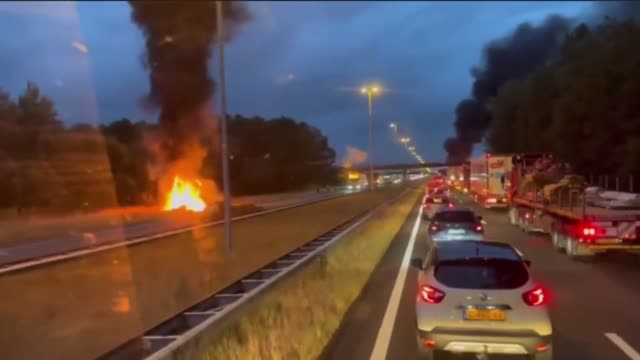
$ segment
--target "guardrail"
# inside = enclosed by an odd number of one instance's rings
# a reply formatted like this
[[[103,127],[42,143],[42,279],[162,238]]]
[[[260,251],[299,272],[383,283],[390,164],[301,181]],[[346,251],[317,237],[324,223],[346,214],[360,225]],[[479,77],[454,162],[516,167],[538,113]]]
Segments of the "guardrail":
[[[14,263],[3,264],[0,268],[0,276],[19,271],[23,271],[32,268],[56,263],[107,251],[123,247],[133,246],[142,243],[167,237],[174,235],[199,229],[224,224],[224,219],[210,222],[183,227],[156,234],[138,237],[126,238],[122,241],[111,243],[59,253],[52,254]],[[353,193],[336,195],[319,199],[307,200],[277,208],[253,213],[232,218],[232,221],[237,221],[299,207],[343,197],[351,196],[359,193],[358,191]]]
[[[337,226],[309,242],[234,283],[220,291],[208,296],[189,308],[149,330],[136,339],[132,339],[106,354],[98,358],[98,360],[114,360],[133,359],[159,360],[171,358],[174,353],[194,339],[198,335],[205,330],[210,331],[213,327],[221,330],[227,323],[245,307],[256,300],[277,282],[290,275],[321,254],[367,220],[380,208],[396,201],[406,194],[407,189],[395,197]]]

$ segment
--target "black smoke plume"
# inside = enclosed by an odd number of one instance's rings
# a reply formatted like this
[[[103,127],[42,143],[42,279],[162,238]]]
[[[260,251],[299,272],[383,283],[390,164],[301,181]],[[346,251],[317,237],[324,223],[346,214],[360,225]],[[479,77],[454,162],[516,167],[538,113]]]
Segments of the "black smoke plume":
[[[214,91],[214,82],[209,74],[208,64],[216,38],[216,6],[214,1],[129,1],[132,11],[132,19],[144,33],[146,49],[143,59],[144,65],[149,71],[150,91],[144,103],[160,110],[158,122],[162,131],[162,146],[168,161],[173,161],[183,156],[187,146],[198,140],[204,126],[203,122]],[[233,30],[235,26],[249,19],[248,13],[242,2],[223,1],[223,9],[226,29]]]
[[[481,142],[485,132],[491,121],[491,115],[487,104],[497,95],[498,89],[508,81],[526,76],[549,62],[559,53],[561,42],[571,27],[571,20],[558,15],[552,15],[539,25],[532,25],[528,23],[522,23],[508,36],[491,42],[483,48],[483,65],[472,69],[472,75],[474,79],[472,90],[472,98],[461,101],[456,109],[456,118],[454,122],[456,132],[456,136],[445,141],[444,147],[448,154],[448,159],[452,161],[462,161],[469,157],[472,151],[473,145]]]
[[[600,2],[595,2],[594,4],[592,13],[586,19],[587,22],[600,22],[610,20],[618,20],[622,21],[640,17],[640,1],[604,1]]]
[[[558,55],[563,37],[580,21],[594,25],[607,21],[622,21],[632,19],[640,19],[640,1],[605,1],[594,2],[590,11],[579,19],[572,20],[558,15],[549,16],[542,24],[535,26],[528,23],[521,23],[509,36],[490,42],[483,50],[483,65],[472,69],[472,75],[474,79],[472,90],[472,98],[464,100],[457,107],[455,124],[456,136],[445,141],[444,147],[448,154],[448,159],[457,162],[468,158],[472,152],[473,145],[480,142],[491,121],[488,105],[497,94],[500,87],[510,80],[524,77],[553,60]],[[468,109],[461,112],[461,108]]]

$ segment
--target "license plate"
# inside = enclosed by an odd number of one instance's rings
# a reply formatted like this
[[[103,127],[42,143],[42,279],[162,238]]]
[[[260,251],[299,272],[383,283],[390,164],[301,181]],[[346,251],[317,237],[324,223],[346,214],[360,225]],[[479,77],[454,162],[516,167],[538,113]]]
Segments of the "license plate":
[[[450,229],[448,232],[451,234],[461,234],[465,233],[465,230],[461,229]]]
[[[598,239],[595,241],[599,244],[618,244],[619,242],[620,241],[616,238],[601,238],[603,239]]]
[[[442,199],[434,199],[434,203],[442,203]]]
[[[506,314],[504,310],[496,309],[484,309],[466,308],[465,311],[465,320],[484,321],[506,321]]]

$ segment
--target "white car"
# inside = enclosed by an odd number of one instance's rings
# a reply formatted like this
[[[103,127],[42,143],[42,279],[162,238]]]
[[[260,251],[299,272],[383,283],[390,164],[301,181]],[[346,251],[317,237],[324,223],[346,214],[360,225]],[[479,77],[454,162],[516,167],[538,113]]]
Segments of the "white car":
[[[479,359],[492,359],[494,355],[508,355],[535,360],[552,360],[552,326],[547,307],[549,296],[548,290],[532,281],[528,268],[531,262],[524,260],[519,252],[508,244],[486,241],[460,241],[435,243],[424,259],[414,259],[412,264],[420,269],[418,280],[418,293],[416,305],[418,349],[422,359],[433,359],[442,354],[453,353],[472,353]]]

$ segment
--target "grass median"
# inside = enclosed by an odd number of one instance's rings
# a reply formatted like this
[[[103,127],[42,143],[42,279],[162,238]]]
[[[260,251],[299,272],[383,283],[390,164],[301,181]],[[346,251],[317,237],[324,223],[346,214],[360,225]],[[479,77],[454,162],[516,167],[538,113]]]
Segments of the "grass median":
[[[6,275],[0,277],[0,293],[3,297],[0,313],[0,346],[3,350],[3,359],[50,359],[83,360],[95,358],[186,308],[208,295],[223,288],[347,220],[399,194],[402,188],[392,188],[372,193],[361,193],[238,221],[233,224],[234,247],[232,253],[227,252],[224,245],[222,225],[211,227],[69,261]]]
[[[313,359],[318,357],[339,326],[350,305],[355,301],[371,274],[409,214],[418,196],[418,191],[413,191],[394,204],[386,207],[328,251],[325,257],[315,259],[304,268],[273,288],[260,303],[255,304],[227,328],[221,331],[217,328],[216,335],[209,334],[205,331],[171,356],[171,360],[203,360],[222,359],[226,360],[265,359]]]

